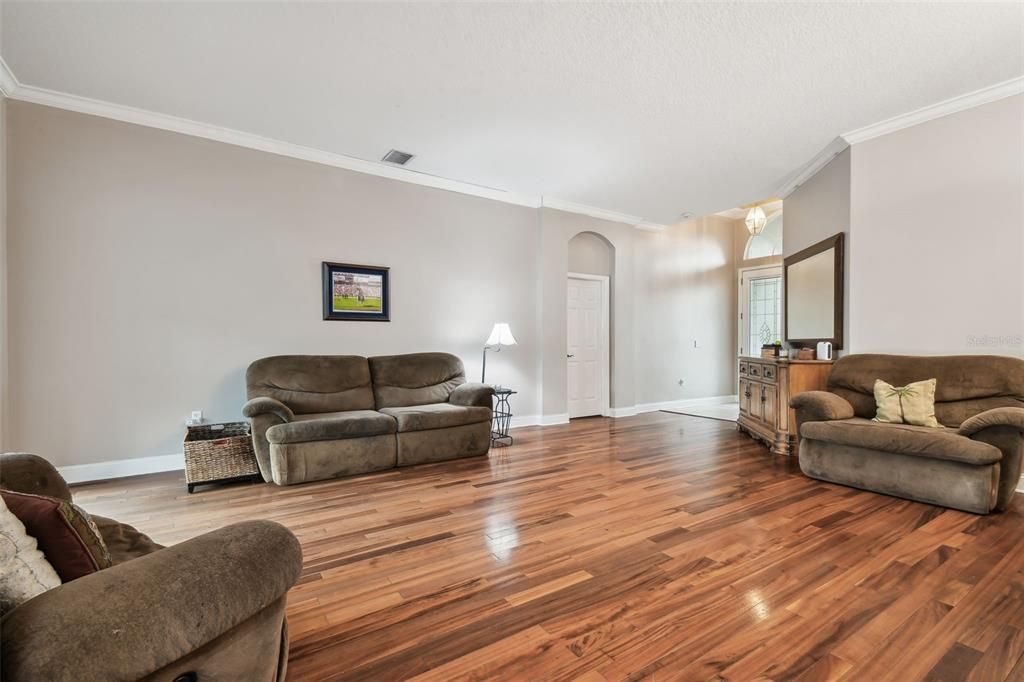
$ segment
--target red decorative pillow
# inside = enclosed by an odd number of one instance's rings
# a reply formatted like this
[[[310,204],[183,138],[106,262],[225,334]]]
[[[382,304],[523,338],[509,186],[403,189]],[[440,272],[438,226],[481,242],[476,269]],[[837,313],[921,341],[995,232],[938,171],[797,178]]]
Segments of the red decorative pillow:
[[[109,553],[92,519],[82,510],[70,502],[46,496],[0,490],[0,494],[9,510],[24,524],[27,534],[35,538],[38,546],[64,583],[113,565]]]

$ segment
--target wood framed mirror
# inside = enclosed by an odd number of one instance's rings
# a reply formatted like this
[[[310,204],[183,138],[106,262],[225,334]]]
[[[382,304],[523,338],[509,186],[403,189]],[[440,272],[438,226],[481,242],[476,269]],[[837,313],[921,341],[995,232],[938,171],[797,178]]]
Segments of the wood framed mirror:
[[[785,336],[788,343],[799,346],[812,346],[821,341],[831,341],[834,350],[843,349],[844,323],[844,233],[838,233],[784,259]]]

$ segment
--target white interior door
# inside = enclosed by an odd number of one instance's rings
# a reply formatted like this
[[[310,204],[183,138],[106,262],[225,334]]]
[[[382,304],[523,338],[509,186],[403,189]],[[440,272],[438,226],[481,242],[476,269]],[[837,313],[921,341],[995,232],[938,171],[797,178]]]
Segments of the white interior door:
[[[570,418],[606,414],[608,397],[607,381],[608,362],[607,355],[608,337],[606,292],[607,278],[587,279],[569,276],[567,288],[567,322],[568,412]]]

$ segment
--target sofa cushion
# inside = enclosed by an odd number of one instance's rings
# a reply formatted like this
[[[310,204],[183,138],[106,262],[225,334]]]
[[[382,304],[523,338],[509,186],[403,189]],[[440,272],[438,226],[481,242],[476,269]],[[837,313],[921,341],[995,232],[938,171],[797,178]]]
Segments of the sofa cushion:
[[[394,418],[397,422],[399,432],[419,431],[460,426],[491,421],[491,410],[487,408],[478,406],[463,406],[446,403],[437,403],[407,407],[398,407],[382,408],[380,411]]]
[[[874,450],[982,465],[1001,461],[1002,455],[999,449],[986,443],[972,440],[950,429],[925,427],[902,424],[876,423],[861,417],[842,420],[823,422],[805,422],[800,429],[800,434],[804,438],[842,445],[854,446]]]
[[[828,378],[828,390],[847,400],[854,408],[857,416],[867,418],[874,417],[876,408],[872,387],[877,378],[896,386],[903,386],[913,382],[933,378],[937,379],[935,412],[937,420],[945,426],[956,427],[968,418],[985,410],[1002,407],[1024,407],[1024,358],[983,355],[937,356],[908,356],[877,354],[853,354],[837,359]]]
[[[39,548],[56,571],[63,584],[112,566],[112,561],[109,552],[95,523],[86,512],[69,501],[46,496],[3,490],[0,494],[6,506],[24,525],[27,533],[37,540]]]
[[[263,358],[252,363],[246,372],[247,398],[269,397],[278,400],[297,414],[314,414],[338,411],[373,410],[375,406],[368,361],[363,356],[345,356],[287,355]]]
[[[297,415],[295,421],[270,427],[265,434],[270,443],[293,443],[354,438],[391,434],[396,433],[396,421],[391,417],[373,410],[357,410],[343,412]]]
[[[463,364],[459,358],[448,353],[428,352],[399,355],[370,357],[369,363],[373,384],[373,392],[377,409],[431,404],[446,402],[454,388],[466,382]]]
[[[37,548],[37,540],[27,532],[23,523],[7,507],[0,496],[0,615],[4,614],[20,604],[61,584],[60,578],[41,550]]]
[[[911,383],[905,386],[896,387],[878,378],[874,385],[874,395],[877,407],[877,412],[873,420],[877,422],[899,424],[903,423],[934,428],[941,427],[934,416],[935,402],[936,380],[932,379]]]

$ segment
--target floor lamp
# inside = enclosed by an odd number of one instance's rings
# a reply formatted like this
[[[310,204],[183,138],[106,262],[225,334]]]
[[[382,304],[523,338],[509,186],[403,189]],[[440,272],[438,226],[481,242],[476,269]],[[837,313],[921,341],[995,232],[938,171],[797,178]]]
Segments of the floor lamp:
[[[486,367],[487,351],[492,350],[499,353],[503,346],[516,345],[517,343],[507,323],[496,323],[493,328],[483,348],[483,357],[481,383],[486,383]]]

